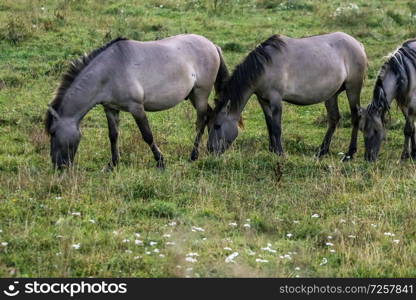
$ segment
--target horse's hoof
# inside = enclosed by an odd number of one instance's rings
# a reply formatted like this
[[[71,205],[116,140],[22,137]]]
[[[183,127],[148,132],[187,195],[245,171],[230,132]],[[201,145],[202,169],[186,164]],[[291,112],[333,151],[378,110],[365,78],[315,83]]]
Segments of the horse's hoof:
[[[406,160],[410,158],[410,156],[408,152],[404,152],[406,153],[402,153],[401,158],[401,160]]]
[[[114,170],[114,166],[110,163],[108,164],[102,168],[101,172],[112,172]]]
[[[197,160],[199,155],[200,154],[196,151],[192,151],[190,158],[190,160],[191,162]]]
[[[346,162],[352,160],[353,158],[353,156],[351,155],[344,155],[341,159],[342,162]]]
[[[156,165],[156,168],[160,170],[164,170],[165,168],[164,162],[162,161],[158,161]]]

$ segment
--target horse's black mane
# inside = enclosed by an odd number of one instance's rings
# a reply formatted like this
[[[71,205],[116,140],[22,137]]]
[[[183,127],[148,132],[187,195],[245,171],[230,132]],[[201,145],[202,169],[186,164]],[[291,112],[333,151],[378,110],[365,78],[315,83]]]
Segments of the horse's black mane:
[[[75,79],[82,71],[85,68],[90,64],[93,59],[112,45],[121,40],[125,40],[127,38],[119,37],[92,51],[91,53],[83,55],[83,56],[75,60],[71,61],[68,71],[63,75],[60,85],[57,90],[56,94],[53,100],[50,105],[54,110],[58,110],[58,109],[62,103],[65,94],[67,90],[71,85]],[[50,133],[50,129],[53,121],[53,117],[51,113],[47,111],[45,119],[45,128],[47,133]]]
[[[249,53],[247,57],[235,68],[231,76],[225,84],[222,93],[221,99],[217,104],[215,111],[218,112],[230,101],[232,106],[237,107],[241,105],[244,89],[244,87],[251,87],[264,72],[265,65],[271,62],[272,58],[266,48],[271,47],[277,50],[282,50],[280,49],[286,45],[279,35],[273,35],[259,45],[257,45],[255,49]]]
[[[407,41],[389,57],[382,67],[378,75],[374,89],[372,101],[368,107],[368,112],[371,114],[381,110],[383,118],[386,111],[390,109],[383,84],[385,74],[389,71],[393,72],[397,79],[397,88],[399,96],[405,91],[408,85],[410,72],[409,67],[409,61],[416,69],[416,51],[408,46],[408,45],[416,40],[415,38]]]

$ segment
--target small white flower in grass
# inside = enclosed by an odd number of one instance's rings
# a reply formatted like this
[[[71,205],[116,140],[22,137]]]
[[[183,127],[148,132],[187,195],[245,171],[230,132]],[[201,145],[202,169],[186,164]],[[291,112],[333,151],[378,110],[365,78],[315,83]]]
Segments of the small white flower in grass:
[[[245,228],[251,228],[251,225],[247,223],[246,223],[242,226]]]
[[[234,227],[238,226],[237,225],[237,223],[236,222],[233,222],[229,223],[229,226]]]
[[[332,247],[330,246],[334,246],[334,244],[330,242],[326,242],[326,245]]]
[[[248,255],[253,256],[256,254],[255,252],[250,249],[248,249],[247,252]]]
[[[237,252],[233,252],[232,254],[226,257],[225,262],[228,263],[234,262],[234,259],[240,254]]]
[[[202,237],[202,241],[208,240],[207,239],[205,236],[203,239]]]
[[[152,246],[158,245],[157,244],[157,242],[151,241],[150,241],[149,245]]]
[[[176,268],[181,269],[183,267],[180,265],[176,265]]]
[[[141,236],[140,233],[134,233],[135,237],[139,238]]]
[[[204,232],[205,230],[204,229],[200,227],[192,226],[191,231],[196,232]]]
[[[401,240],[395,239],[391,242],[398,244],[400,241]]]
[[[329,252],[334,253],[336,252],[334,249],[330,249]]]
[[[178,224],[174,221],[171,222],[167,224],[170,226],[175,226]]]
[[[130,250],[126,250],[124,251],[128,254],[131,254],[133,252]]]
[[[376,228],[377,226],[377,224],[369,224],[373,227]]]
[[[312,218],[319,218],[319,214],[315,213],[316,214],[312,214],[311,217]]]
[[[81,246],[80,243],[76,243],[78,244],[72,244],[72,248],[77,250],[80,249]]]
[[[8,242],[1,242],[1,246],[6,247],[8,244]]]
[[[192,252],[185,255],[188,257],[193,257],[196,256],[194,257],[199,256],[199,254],[194,252]]]
[[[291,233],[289,233],[285,235],[289,238],[290,238],[294,235]]]
[[[340,221],[340,223],[346,223],[346,220],[341,218]]]
[[[57,256],[61,256],[63,254],[61,252],[57,252],[56,255]]]
[[[395,236],[395,234],[390,232],[384,232],[384,235],[387,236]]]
[[[123,239],[122,242],[124,243],[128,243],[131,241],[128,239]]]
[[[298,220],[294,220],[293,223],[295,224],[299,224],[301,222]]]
[[[295,267],[295,270],[298,271],[300,270],[300,267]]]
[[[61,200],[63,198],[59,196],[58,196],[54,198],[57,200]]]
[[[164,234],[163,237],[166,238],[170,238],[171,236],[171,234]]]
[[[223,249],[227,251],[232,251],[232,248],[228,247],[224,247]]]
[[[139,246],[143,245],[143,241],[137,239],[133,242],[137,245],[141,245]]]
[[[150,251],[146,251],[145,253],[146,255],[150,255],[152,253]]]
[[[0,233],[2,233],[4,231],[0,229]]]
[[[117,231],[113,231],[113,235],[119,235],[119,232]]]
[[[343,152],[339,152],[338,155],[344,155],[344,153]]]
[[[152,251],[155,253],[159,253],[161,251],[157,248],[156,248]]]
[[[163,257],[162,258],[166,256],[163,254],[159,254],[159,257]]]
[[[330,236],[327,236],[328,239],[332,239],[333,237],[329,235]]]
[[[328,261],[327,258],[323,257],[325,258],[322,258],[322,260],[320,264],[320,266],[327,264]]]
[[[81,216],[81,213],[79,212],[72,212],[71,215],[74,216]]]
[[[65,237],[61,235],[57,235],[56,238],[63,238]]]
[[[265,259],[258,258],[257,257],[255,261],[259,263],[268,263],[269,261]]]
[[[267,247],[260,248],[262,249],[260,250],[266,251],[272,253],[276,253],[277,251],[271,248],[271,244],[269,243],[268,242]]]
[[[93,224],[97,223],[96,222],[95,220],[91,219],[88,221]]]
[[[142,256],[136,256],[132,258],[136,260],[142,258]]]
[[[192,257],[187,257],[186,256],[185,261],[192,263],[198,262],[196,261],[198,260]]]
[[[189,267],[185,270],[188,272],[194,271],[193,270],[193,268],[191,267]]]
[[[175,242],[168,241],[167,243],[166,241],[166,245],[170,246],[175,245]]]
[[[158,6],[161,8],[162,8],[165,6],[163,5]]]
[[[348,235],[348,237],[352,239],[356,238],[356,235]]]

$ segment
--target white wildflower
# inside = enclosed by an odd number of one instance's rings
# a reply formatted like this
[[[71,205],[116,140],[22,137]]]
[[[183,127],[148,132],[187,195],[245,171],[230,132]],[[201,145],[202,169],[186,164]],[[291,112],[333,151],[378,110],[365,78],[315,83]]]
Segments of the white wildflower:
[[[400,241],[401,240],[395,239],[391,242],[398,244]]]
[[[6,247],[8,244],[8,242],[1,242],[1,246]]]
[[[330,242],[326,242],[326,245],[332,247],[330,246],[334,246],[334,244]]]
[[[133,242],[137,245],[143,245],[143,241],[137,239]]]
[[[178,224],[174,221],[171,222],[167,225],[171,226],[175,226]]]
[[[161,251],[157,248],[156,248],[152,251],[155,253],[159,253]]]
[[[240,254],[237,252],[233,252],[232,254],[226,257],[225,262],[228,263],[234,262],[234,258],[235,258]]]
[[[128,239],[123,239],[122,242],[124,243],[128,243],[131,241]]]
[[[168,241],[167,243],[166,241],[166,245],[171,246],[171,245],[175,245],[175,242]]]
[[[391,237],[395,236],[395,234],[390,232],[384,232],[384,235],[387,236],[393,236]]]
[[[245,228],[251,228],[251,225],[248,223],[246,223],[242,226]]]
[[[295,224],[299,224],[301,222],[298,220],[294,220],[293,223]]]
[[[79,212],[72,212],[71,215],[76,216],[81,216],[81,213]]]
[[[159,254],[159,257],[163,257],[162,258],[166,256],[163,254]]]
[[[138,238],[141,236],[140,233],[134,233],[134,235]]]
[[[255,261],[259,263],[268,263],[269,261],[265,259],[258,258],[257,257]]]
[[[250,249],[246,249],[248,250],[246,251],[248,255],[253,256],[256,254],[255,252]]]
[[[232,248],[228,247],[224,247],[223,249],[227,251],[232,251]]]
[[[311,218],[319,218],[319,214],[315,213],[316,214],[311,215]]]
[[[131,254],[133,252],[130,250],[125,250],[126,253]]]
[[[300,267],[295,267],[295,270],[298,271],[300,270]]]
[[[163,237],[166,238],[170,238],[171,236],[171,234],[164,234]]]
[[[199,256],[199,254],[194,252],[192,252],[185,255],[188,257],[193,257],[196,256],[194,257]]]
[[[356,238],[356,235],[348,235],[348,237],[352,239]]]
[[[334,253],[336,252],[334,249],[330,249],[329,252]]]
[[[272,253],[276,253],[277,251],[273,249],[269,246],[269,243],[267,247],[261,248],[261,250],[266,251]]]
[[[196,261],[198,260],[192,257],[187,257],[186,256],[185,261],[192,263],[198,262]]]
[[[88,221],[93,224],[97,223],[96,222],[95,220],[91,219]]]
[[[328,239],[332,239],[333,237],[329,235],[330,236],[327,236]]]
[[[291,233],[289,233],[285,235],[289,238],[290,238],[294,235]]]
[[[80,249],[80,243],[76,243],[78,244],[72,244],[71,248],[72,246],[72,248],[78,250],[76,249]]]
[[[199,231],[197,232],[204,232],[205,230],[204,229],[200,227],[192,226],[191,231],[195,232]]]
[[[158,245],[157,244],[157,242],[151,241],[150,241],[149,245],[152,246]]]
[[[229,226],[234,227],[238,226],[237,225],[237,223],[236,222],[233,222],[229,223]]]
[[[327,258],[323,257],[325,258],[322,258],[322,260],[320,264],[320,266],[327,264],[328,261]]]

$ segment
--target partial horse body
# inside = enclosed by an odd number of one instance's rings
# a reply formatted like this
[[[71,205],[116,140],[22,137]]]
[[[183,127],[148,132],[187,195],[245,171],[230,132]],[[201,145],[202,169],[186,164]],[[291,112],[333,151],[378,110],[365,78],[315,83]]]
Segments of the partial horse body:
[[[344,33],[339,32],[297,39],[275,35],[259,45],[238,65],[220,93],[220,99],[215,111],[215,115],[209,127],[209,137],[207,147],[210,152],[222,153],[227,149],[238,135],[237,122],[250,96],[255,93],[263,110],[269,135],[269,150],[279,155],[283,154],[283,148],[281,144],[281,124],[282,100],[297,105],[308,105],[325,102],[328,118],[328,129],[317,154],[320,157],[328,153],[331,139],[340,118],[337,100],[338,95],[345,90],[349,101],[353,128],[351,136],[350,146],[343,159],[347,160],[351,159],[356,151],[358,124],[358,106],[360,102],[360,94],[367,66],[367,59],[364,48],[358,41]]]
[[[395,98],[406,120],[404,131],[404,147],[401,158],[406,160],[410,157],[416,160],[416,132],[415,128],[416,114],[416,38],[406,42],[389,56],[388,60],[385,62],[380,71],[374,88],[373,99],[367,108],[360,108],[360,129],[364,132],[365,154],[364,158],[368,161],[374,161],[377,157],[383,140],[385,136],[384,118],[390,107],[391,103]]]
[[[207,116],[209,112],[208,97],[214,85],[217,93],[228,75],[220,49],[204,37],[197,35],[188,35],[179,35],[156,41],[142,42],[119,38],[113,41],[72,63],[70,70],[65,74],[57,95],[49,107],[46,117],[46,130],[51,136],[51,158],[54,166],[61,167],[72,163],[80,139],[79,124],[87,112],[97,104],[102,104],[107,118],[112,157],[108,165],[110,169],[118,163],[119,155],[117,146],[119,115],[119,111],[131,112],[140,130],[144,140],[149,145],[159,168],[164,166],[162,153],[154,141],[145,111],[159,111],[171,108],[188,97],[197,111],[197,132],[191,155],[192,160],[197,159],[200,140],[207,122]]]

